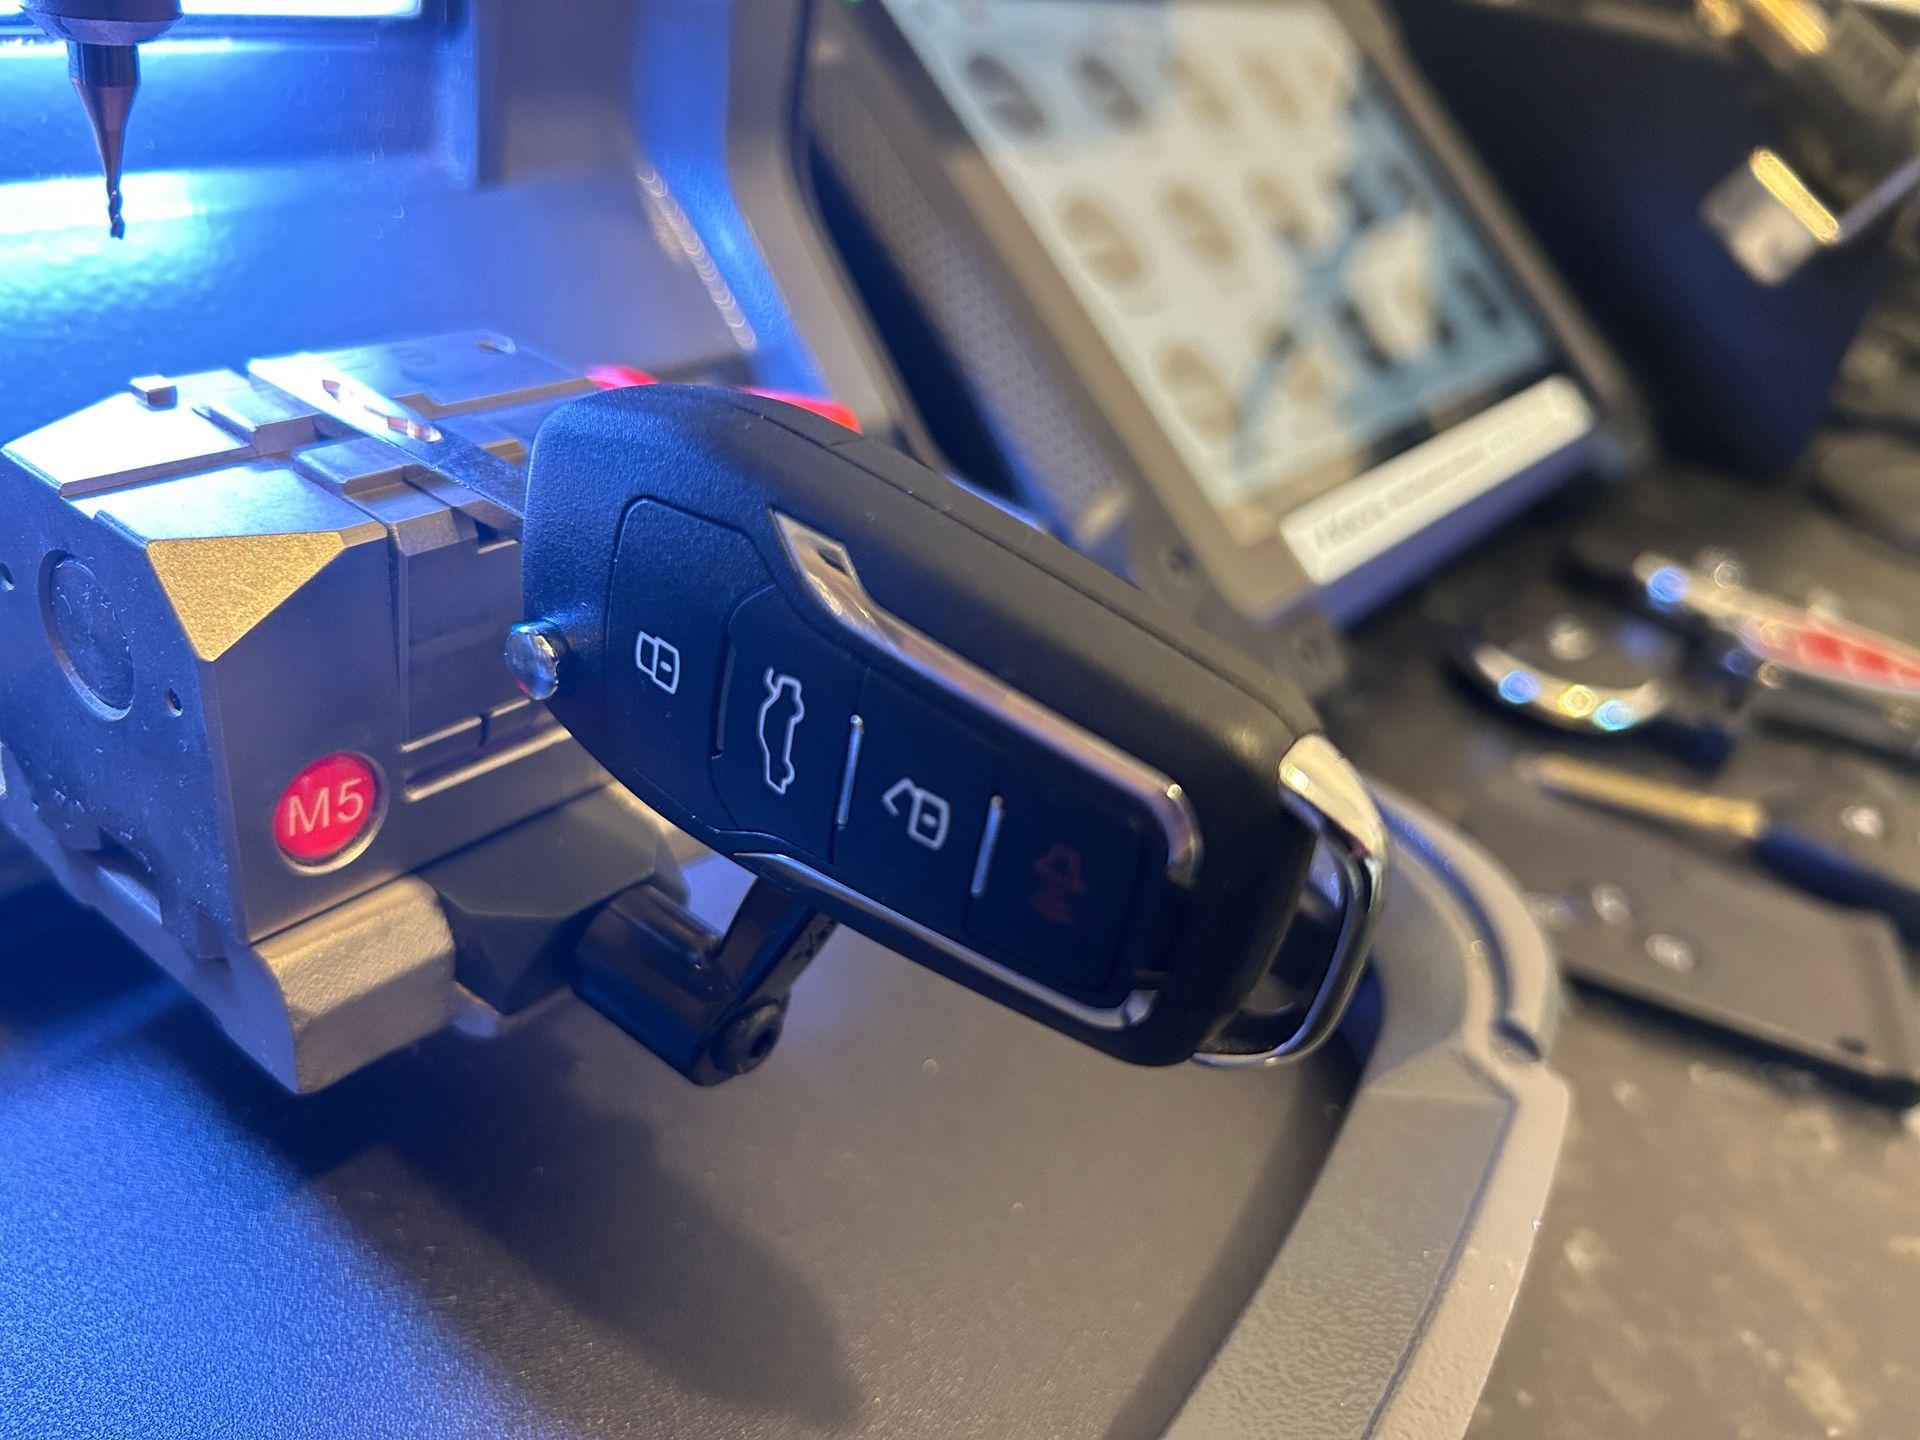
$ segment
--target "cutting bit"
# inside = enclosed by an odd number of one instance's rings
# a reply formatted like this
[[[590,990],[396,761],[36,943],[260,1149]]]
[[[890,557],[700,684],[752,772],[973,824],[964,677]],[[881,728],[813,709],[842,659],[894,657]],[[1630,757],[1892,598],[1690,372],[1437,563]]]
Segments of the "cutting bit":
[[[110,236],[124,239],[125,227],[121,185],[127,120],[140,76],[136,47],[73,43],[69,47],[69,75],[91,123],[104,171]]]
[[[23,0],[23,9],[50,37],[66,42],[69,56],[69,75],[91,125],[102,164],[106,188],[109,231],[113,239],[125,238],[121,186],[127,121],[139,81],[138,44],[163,34],[181,15],[179,0]]]

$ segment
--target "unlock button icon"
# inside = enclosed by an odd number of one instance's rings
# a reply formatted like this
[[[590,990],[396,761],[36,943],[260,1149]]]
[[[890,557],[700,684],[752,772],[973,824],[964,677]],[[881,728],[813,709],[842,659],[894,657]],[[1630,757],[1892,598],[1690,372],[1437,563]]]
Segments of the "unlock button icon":
[[[884,792],[882,803],[889,815],[903,819],[908,838],[932,851],[940,851],[946,843],[951,819],[951,807],[947,800],[903,776]]]

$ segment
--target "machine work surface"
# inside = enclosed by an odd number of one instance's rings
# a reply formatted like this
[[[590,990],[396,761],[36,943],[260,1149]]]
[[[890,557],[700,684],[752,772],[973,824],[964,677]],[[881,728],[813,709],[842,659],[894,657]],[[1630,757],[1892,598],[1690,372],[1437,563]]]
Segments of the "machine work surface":
[[[1574,1089],[1573,1115],[1540,1240],[1470,1434],[1470,1440],[1667,1440],[1786,1440],[1790,1437],[1893,1437],[1920,1434],[1920,1363],[1913,1344],[1912,1298],[1920,1273],[1920,1107],[1906,1113],[1860,1098],[1790,1066],[1762,1060],[1588,992],[1572,996],[1552,1058]]]
[[[690,1086],[571,1000],[491,1043],[442,1034],[304,1100],[287,1095],[227,1044],[201,1010],[157,970],[45,894],[0,914],[0,1437],[360,1437],[809,1436],[1150,1437],[1165,1428],[1266,1270],[1336,1133],[1355,1074],[1339,1047],[1281,1071],[1136,1070],[1051,1034],[849,934],[835,939],[799,989],[780,1052],[751,1079],[707,1091]]]

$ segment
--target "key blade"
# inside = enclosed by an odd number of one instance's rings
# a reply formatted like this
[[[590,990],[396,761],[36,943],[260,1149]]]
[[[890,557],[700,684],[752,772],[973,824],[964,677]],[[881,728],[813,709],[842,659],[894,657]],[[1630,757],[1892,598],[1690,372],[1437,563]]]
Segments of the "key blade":
[[[389,444],[420,463],[421,474],[407,476],[410,483],[489,528],[518,539],[526,505],[526,473],[466,439],[446,432],[426,417],[310,353],[252,362],[249,372],[341,422]]]
[[[1527,778],[1548,792],[1618,812],[1662,821],[1695,830],[1728,834],[1752,843],[1767,833],[1770,824],[1764,807],[1757,802],[1721,796],[1653,780],[1558,754],[1528,760],[1521,768]]]

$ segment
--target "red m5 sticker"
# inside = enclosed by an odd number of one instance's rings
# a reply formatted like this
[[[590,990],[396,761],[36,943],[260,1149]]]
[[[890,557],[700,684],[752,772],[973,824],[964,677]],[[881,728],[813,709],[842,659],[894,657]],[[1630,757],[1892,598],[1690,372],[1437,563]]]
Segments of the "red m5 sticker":
[[[341,753],[325,756],[309,764],[289,783],[276,805],[273,824],[276,841],[287,856],[303,864],[319,864],[338,855],[366,834],[378,814],[379,782],[373,767],[357,755]]]

